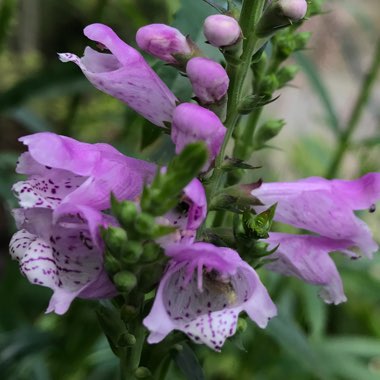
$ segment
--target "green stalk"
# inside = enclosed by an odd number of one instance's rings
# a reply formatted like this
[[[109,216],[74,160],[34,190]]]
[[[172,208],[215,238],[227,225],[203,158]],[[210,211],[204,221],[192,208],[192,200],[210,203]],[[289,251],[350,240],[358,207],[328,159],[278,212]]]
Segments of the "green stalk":
[[[246,39],[243,45],[243,52],[240,58],[240,62],[236,65],[229,65],[228,70],[230,78],[230,85],[228,94],[227,117],[225,124],[227,131],[224,141],[219,154],[216,159],[214,172],[210,179],[207,191],[208,201],[213,197],[220,186],[223,174],[222,164],[225,156],[225,151],[234,130],[239,117],[238,107],[243,95],[243,90],[244,82],[250,67],[251,60],[256,44],[258,40],[254,33],[255,27],[262,13],[265,2],[265,0],[245,0],[242,7],[240,22],[243,34]]]
[[[340,135],[340,140],[330,165],[326,173],[326,178],[333,178],[336,174],[347,150],[349,146],[352,135],[358,125],[366,104],[367,104],[370,95],[376,80],[380,67],[380,40],[379,38],[376,48],[372,63],[370,68],[362,83],[361,89],[353,109],[346,128]]]

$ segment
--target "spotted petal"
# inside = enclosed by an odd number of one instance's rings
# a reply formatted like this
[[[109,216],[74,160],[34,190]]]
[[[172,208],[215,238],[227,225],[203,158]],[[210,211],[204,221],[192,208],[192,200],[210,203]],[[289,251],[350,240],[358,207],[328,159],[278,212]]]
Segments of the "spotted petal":
[[[62,314],[66,312],[75,297],[94,298],[104,298],[114,296],[116,292],[103,267],[103,250],[95,244],[91,237],[87,222],[81,214],[80,218],[75,215],[67,215],[61,218],[57,223],[53,225],[53,212],[47,209],[35,208],[17,212],[21,230],[15,233],[10,243],[10,252],[12,257],[19,261],[21,271],[28,279],[32,283],[51,288],[54,292],[49,304],[47,311]]]
[[[151,332],[147,341],[154,344],[160,341],[174,329],[184,331],[195,343],[204,343],[218,352],[227,338],[235,333],[239,313],[244,310],[262,328],[266,327],[269,319],[276,315],[276,308],[254,270],[240,258],[236,252],[230,249],[218,247],[205,243],[195,243],[191,245],[178,244],[168,247],[166,253],[172,258],[165,274],[160,283],[152,310],[144,320],[144,324]]]

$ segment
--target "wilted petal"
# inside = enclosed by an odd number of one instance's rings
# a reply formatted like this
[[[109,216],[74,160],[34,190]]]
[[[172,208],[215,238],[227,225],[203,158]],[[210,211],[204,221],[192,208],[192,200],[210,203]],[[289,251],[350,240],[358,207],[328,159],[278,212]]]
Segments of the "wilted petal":
[[[253,190],[251,194],[260,200],[266,206],[254,208],[259,212],[272,204],[277,203],[275,220],[315,232],[325,237],[340,240],[349,240],[351,244],[360,248],[366,256],[371,257],[373,253],[377,251],[378,247],[377,243],[373,240],[371,232],[365,223],[355,216],[354,210],[368,209],[380,199],[380,173],[370,173],[354,181],[328,180],[317,177],[308,178],[294,182],[282,183],[264,183],[258,188]]]
[[[89,39],[101,43],[113,54],[100,53],[87,47],[82,58],[70,53],[59,54],[59,58],[64,62],[71,61],[77,64],[88,79],[96,88],[122,101],[154,124],[164,127],[164,122],[172,121],[172,114],[175,107],[176,98],[164,83],[146,62],[139,52],[122,41],[108,26],[101,24],[91,24],[84,29],[84,33]]]
[[[264,328],[270,318],[276,315],[276,308],[254,270],[240,258],[236,252],[230,249],[218,247],[205,243],[195,243],[191,245],[174,245],[167,248],[166,252],[172,259],[160,283],[152,310],[144,320],[144,324],[151,332],[147,342],[154,343],[160,342],[169,332],[175,329],[183,331],[196,343],[203,343],[214,349],[219,351],[227,338],[235,333],[239,313],[244,310],[260,327]]]
[[[349,250],[352,244],[351,241],[337,240],[321,237],[305,235],[297,235],[278,233],[271,233],[269,238],[270,248],[274,248],[279,245],[278,249],[269,258],[275,260],[265,265],[266,269],[286,275],[296,277],[310,284],[321,286],[320,297],[327,303],[339,304],[346,301],[346,297],[344,293],[343,286],[339,273],[334,262],[328,254],[334,251],[341,251],[352,258],[356,258],[355,254]]]
[[[14,234],[10,243],[11,257],[19,261],[21,271],[28,279],[32,283],[48,287],[54,291],[47,312],[54,312],[61,315],[66,312],[75,297],[92,298],[104,298],[114,296],[116,292],[103,267],[103,250],[92,239],[85,213],[65,215],[61,217],[57,223],[53,225],[53,212],[47,209],[35,208],[17,212],[18,227],[22,229]],[[99,213],[98,220],[103,219]]]
[[[21,155],[18,163],[17,172],[30,175],[28,179],[14,184],[13,189],[22,207],[28,208],[32,207],[55,208],[62,203],[76,203],[90,206],[100,210],[109,208],[111,191],[118,199],[133,199],[140,194],[145,182],[150,182],[154,175],[156,168],[153,164],[140,160],[124,156],[110,145],[104,144],[90,144],[79,142],[73,139],[51,133],[39,133],[27,136],[20,139],[28,147],[29,151]]]

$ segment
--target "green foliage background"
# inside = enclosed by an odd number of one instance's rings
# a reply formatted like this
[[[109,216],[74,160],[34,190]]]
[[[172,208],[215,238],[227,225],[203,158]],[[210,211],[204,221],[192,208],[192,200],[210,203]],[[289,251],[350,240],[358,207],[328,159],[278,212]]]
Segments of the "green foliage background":
[[[74,65],[58,63],[56,52],[73,52],[80,55],[87,42],[82,33],[82,27],[93,22],[103,22],[113,27],[121,37],[133,45],[135,32],[142,25],[154,22],[173,24],[195,40],[202,41],[201,28],[204,17],[216,11],[201,0],[1,0],[0,6],[0,305],[0,379],[73,380],[118,379],[118,364],[102,334],[94,312],[95,303],[77,300],[64,317],[43,314],[51,292],[47,289],[30,285],[19,273],[17,264],[8,257],[8,242],[15,228],[9,211],[16,205],[9,188],[17,179],[14,169],[17,157],[23,149],[16,139],[25,134],[49,130],[90,142],[100,141],[112,143],[125,154],[165,163],[173,153],[170,140],[154,127],[116,100],[93,89]],[[272,321],[268,329],[262,331],[249,322],[246,330],[227,342],[222,354],[213,353],[205,347],[191,345],[198,356],[203,372],[187,346],[171,365],[167,379],[267,380],[288,378],[294,380],[322,379],[375,380],[380,378],[380,257],[370,261],[349,262],[337,255],[336,259],[344,281],[348,302],[338,306],[326,306],[317,296],[317,290],[296,280],[260,273],[279,307],[279,317]],[[312,60],[308,51],[298,56],[297,60],[310,84],[321,111],[316,117],[324,133],[302,135],[295,130],[290,141],[275,140],[275,145],[284,149],[280,153],[269,150],[253,158],[264,166],[258,175],[270,180],[276,179],[276,157],[286,156],[289,177],[323,174],[327,167],[332,147],[339,142],[339,137],[329,137],[343,120],[334,106],[333,97]],[[356,176],[368,171],[379,171],[380,117],[377,113],[377,136],[364,139],[356,138],[349,148],[355,158],[355,168],[349,172]],[[191,94],[185,80],[173,70],[147,57],[180,99],[189,99]],[[358,10],[348,8],[361,28],[367,28],[369,39],[375,31]],[[379,216],[371,216],[370,222],[379,241]],[[208,46],[202,45],[211,54],[216,55]],[[348,49],[347,56],[359,53]],[[351,2],[338,2],[342,8]]]

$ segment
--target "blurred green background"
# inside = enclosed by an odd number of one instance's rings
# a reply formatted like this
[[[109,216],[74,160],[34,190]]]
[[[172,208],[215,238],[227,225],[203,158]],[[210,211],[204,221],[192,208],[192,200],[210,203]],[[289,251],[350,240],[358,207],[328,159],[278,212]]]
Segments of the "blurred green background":
[[[118,364],[103,337],[94,312],[95,303],[76,300],[64,317],[43,314],[51,293],[49,289],[30,285],[19,273],[17,264],[8,257],[8,244],[14,229],[10,211],[16,204],[9,188],[17,179],[14,169],[17,157],[23,149],[16,139],[25,134],[49,130],[90,142],[110,142],[126,154],[165,163],[172,153],[172,146],[168,138],[118,101],[92,88],[74,65],[59,63],[55,52],[72,52],[80,55],[87,43],[81,31],[85,25],[95,22],[108,23],[124,40],[133,45],[136,30],[143,25],[154,22],[173,24],[195,40],[202,41],[201,28],[204,17],[216,11],[200,0],[0,0],[0,316],[0,379],[76,380],[118,379]],[[348,302],[338,306],[327,306],[316,296],[317,290],[298,281],[260,273],[279,307],[279,317],[272,321],[268,329],[262,331],[248,322],[247,330],[227,343],[222,354],[216,354],[204,347],[193,346],[203,367],[206,379],[218,380],[327,379],[380,380],[380,258],[350,262],[336,255],[336,260],[342,275]],[[302,29],[314,31],[309,49],[294,59],[303,69],[291,86],[282,91],[279,100],[267,107],[263,120],[269,114],[286,119],[288,125],[272,145],[277,148],[256,153],[252,160],[263,167],[257,175],[269,180],[288,180],[313,175],[322,175],[327,171],[331,156],[340,139],[334,128],[344,128],[357,95],[363,75],[369,66],[379,32],[380,18],[380,4],[378,0],[353,1],[327,1],[326,14],[305,23]],[[369,171],[379,171],[380,151],[380,90],[378,81],[338,172],[339,177],[353,178]],[[155,68],[181,99],[188,99],[191,95],[187,82],[172,69],[150,59]],[[380,215],[363,212],[361,216],[370,224],[379,242]],[[166,379],[181,379],[185,377],[174,363]],[[202,373],[192,372],[187,378],[202,379]],[[217,58],[217,53],[204,45],[208,52]]]

